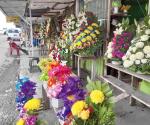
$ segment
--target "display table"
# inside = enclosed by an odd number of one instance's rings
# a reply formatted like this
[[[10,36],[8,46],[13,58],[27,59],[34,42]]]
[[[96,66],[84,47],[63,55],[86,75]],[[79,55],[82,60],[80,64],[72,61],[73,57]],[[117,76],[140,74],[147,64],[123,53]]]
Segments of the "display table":
[[[139,81],[141,80],[145,80],[149,82],[150,82],[150,75],[146,75],[138,74],[127,69],[123,68],[123,66],[119,66],[111,64],[112,63],[107,63],[106,66],[107,69],[109,68],[110,73],[109,71],[108,73],[108,69],[107,71],[106,74],[107,75],[102,76],[102,79],[107,82],[110,83],[110,84],[124,93],[128,94],[130,97],[130,103],[131,105],[135,105],[135,102],[138,101],[147,106],[148,107],[150,107],[150,96],[143,93],[138,90]],[[128,78],[126,79],[130,79],[131,77],[131,82],[128,83],[123,80],[124,76],[122,75],[124,74],[128,75]],[[112,70],[116,70],[117,72],[117,78],[115,73],[114,75],[111,71]]]
[[[96,64],[96,57],[94,56],[83,56],[78,54],[74,54],[75,58],[75,62],[77,63],[77,74],[80,78],[81,74],[81,68],[80,70],[81,65],[81,61],[84,60],[88,60],[88,59],[92,60],[91,71],[91,78],[92,80],[95,79],[96,71],[96,66],[95,68]],[[77,60],[77,61],[76,62],[76,60]],[[76,65],[76,64],[75,63],[75,65]]]

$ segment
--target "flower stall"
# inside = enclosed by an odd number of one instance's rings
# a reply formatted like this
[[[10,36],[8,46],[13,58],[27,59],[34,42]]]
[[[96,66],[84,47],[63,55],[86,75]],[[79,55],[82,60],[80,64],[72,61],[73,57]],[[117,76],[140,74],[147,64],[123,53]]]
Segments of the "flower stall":
[[[40,36],[43,41],[43,44],[48,47],[48,53],[43,53],[44,56],[39,58],[39,61],[37,65],[40,69],[37,79],[41,82],[42,92],[42,99],[35,98],[36,92],[36,83],[32,82],[29,78],[25,77],[19,79],[16,85],[17,95],[16,101],[17,105],[17,109],[20,113],[18,118],[17,125],[32,125],[45,124],[39,119],[40,111],[41,110],[53,109],[58,121],[62,125],[114,125],[116,116],[114,108],[115,103],[129,97],[131,105],[135,105],[136,102],[140,102],[150,108],[150,98],[149,94],[150,88],[150,43],[150,16],[146,16],[142,21],[137,19],[133,22],[130,15],[130,11],[133,9],[132,5],[121,0],[105,1],[107,0],[95,0],[91,1],[87,0],[72,0],[63,2],[63,3],[54,1],[54,5],[47,10],[43,9],[42,16],[47,16],[46,21],[42,22],[40,30]],[[91,72],[91,77],[83,78],[81,71],[81,69]],[[114,93],[113,89],[118,89],[122,93],[114,97]],[[42,5],[36,6],[34,1],[33,6],[38,9]],[[73,70],[77,67],[77,71]],[[79,8],[84,9],[79,11]],[[60,8],[60,12],[55,12],[59,10]],[[105,4],[104,8],[101,7]],[[107,25],[105,24],[107,19]]]

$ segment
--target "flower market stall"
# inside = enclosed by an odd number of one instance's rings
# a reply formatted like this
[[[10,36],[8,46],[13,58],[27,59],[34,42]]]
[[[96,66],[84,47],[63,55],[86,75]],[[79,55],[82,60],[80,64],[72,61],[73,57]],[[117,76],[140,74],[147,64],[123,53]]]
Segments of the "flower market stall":
[[[117,114],[115,112],[116,104],[126,98],[130,98],[130,104],[134,105],[139,102],[150,108],[150,17],[147,13],[148,10],[143,7],[149,2],[140,0],[140,4],[135,2],[136,0],[130,1],[126,0],[50,0],[32,0],[26,7],[25,15],[30,18],[30,28],[31,46],[30,50],[31,54],[25,62],[31,72],[23,75],[21,73],[16,84],[16,108],[19,113],[18,120],[15,125],[47,125],[39,116],[42,112],[45,112],[51,110],[56,117],[57,121],[62,125],[116,125],[116,120],[115,119]],[[140,10],[138,16],[134,15],[133,13],[140,5]],[[37,97],[39,87],[42,92],[41,97]],[[33,65],[38,66],[38,71],[33,71],[32,68],[34,69]],[[36,74],[36,82],[31,78]],[[89,76],[85,77],[86,72]],[[34,53],[38,50],[39,53]],[[36,65],[34,62],[36,60]]]

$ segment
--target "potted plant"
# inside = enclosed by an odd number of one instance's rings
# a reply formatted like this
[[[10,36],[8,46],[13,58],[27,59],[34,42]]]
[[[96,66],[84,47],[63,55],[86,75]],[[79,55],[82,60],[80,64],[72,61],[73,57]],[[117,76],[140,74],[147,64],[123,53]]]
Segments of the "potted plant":
[[[114,1],[112,2],[113,12],[115,14],[119,12],[119,7],[121,7],[121,1],[119,0]]]

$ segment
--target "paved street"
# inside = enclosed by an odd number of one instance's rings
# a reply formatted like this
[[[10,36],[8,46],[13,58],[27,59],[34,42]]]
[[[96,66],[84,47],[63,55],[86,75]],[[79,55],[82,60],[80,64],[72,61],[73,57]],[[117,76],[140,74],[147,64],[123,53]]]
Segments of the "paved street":
[[[15,110],[15,83],[17,74],[17,70],[19,66],[17,63],[16,58],[15,56],[9,56],[8,51],[8,44],[6,40],[6,36],[2,35],[0,35],[0,125],[12,125],[15,120],[17,117],[17,112]]]

